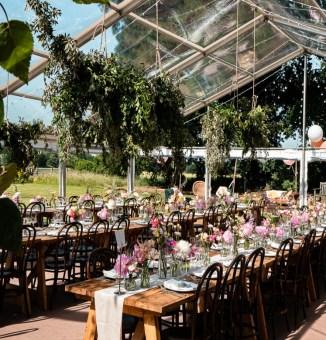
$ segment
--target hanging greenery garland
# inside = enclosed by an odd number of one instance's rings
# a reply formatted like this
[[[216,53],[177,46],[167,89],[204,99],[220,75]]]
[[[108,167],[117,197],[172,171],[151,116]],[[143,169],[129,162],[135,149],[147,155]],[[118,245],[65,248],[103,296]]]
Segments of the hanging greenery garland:
[[[213,174],[217,174],[230,154],[231,147],[242,147],[244,154],[251,150],[251,156],[255,157],[255,147],[265,147],[270,145],[269,137],[268,108],[259,106],[248,111],[247,110],[237,111],[233,105],[228,106],[212,106],[207,114],[202,118],[202,134],[207,147],[207,161],[209,169]]]
[[[161,145],[181,149],[184,144],[184,126],[181,110],[184,106],[184,98],[176,84],[166,75],[161,74],[158,78],[149,80],[144,71],[122,61],[116,56],[106,57],[103,53],[95,51],[88,53],[81,52],[70,37],[62,35],[54,36],[52,26],[56,23],[59,13],[49,5],[45,6],[43,1],[28,0],[29,5],[37,14],[37,19],[32,25],[44,47],[49,49],[51,53],[48,68],[46,72],[46,89],[44,95],[44,101],[50,104],[54,115],[53,121],[56,131],[61,152],[61,158],[66,159],[74,147],[78,152],[95,145],[102,147],[104,157],[109,152],[116,161],[126,165],[129,157],[139,154],[140,150],[146,153]]]

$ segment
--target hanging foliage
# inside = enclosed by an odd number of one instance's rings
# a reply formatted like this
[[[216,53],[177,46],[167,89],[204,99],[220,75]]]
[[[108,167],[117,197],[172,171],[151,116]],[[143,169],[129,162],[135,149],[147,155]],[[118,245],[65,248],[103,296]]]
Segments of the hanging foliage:
[[[179,89],[167,75],[161,75],[155,79],[149,80],[144,71],[123,62],[115,56],[109,57],[100,52],[83,53],[77,47],[74,41],[68,36],[62,35],[54,36],[52,27],[56,22],[60,13],[49,5],[44,6],[44,1],[28,0],[29,5],[37,14],[37,19],[33,22],[33,27],[44,47],[49,49],[51,53],[48,68],[46,72],[46,89],[44,95],[44,101],[50,104],[54,115],[53,121],[56,131],[61,152],[61,158],[67,158],[73,147],[79,152],[94,145],[102,147],[104,156],[109,152],[114,157],[115,161],[126,165],[129,157],[139,154],[140,150],[146,153],[161,145],[175,148],[179,150],[183,147],[185,134],[181,110],[184,105],[184,99]]]
[[[269,145],[269,139],[268,108],[259,106],[249,111],[237,111],[233,105],[229,106],[212,106],[209,111],[202,120],[202,134],[207,147],[207,161],[209,169],[213,174],[217,174],[229,155],[231,147],[243,147],[243,154],[251,150],[251,156],[255,157],[255,147],[264,147]]]
[[[0,165],[4,165],[4,163],[15,163],[19,172],[24,173],[31,164],[35,160],[36,152],[33,146],[33,142],[37,143],[36,142],[40,136],[43,130],[43,124],[39,122],[28,123],[21,120],[19,123],[13,123],[6,121],[0,126],[0,151],[5,157],[5,162],[3,159]]]

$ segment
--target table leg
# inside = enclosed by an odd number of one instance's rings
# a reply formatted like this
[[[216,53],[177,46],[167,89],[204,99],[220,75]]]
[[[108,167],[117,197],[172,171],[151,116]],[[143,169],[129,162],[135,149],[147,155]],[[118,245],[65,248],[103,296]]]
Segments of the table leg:
[[[93,298],[91,301],[91,303],[89,309],[88,316],[83,339],[86,340],[93,340],[97,339],[97,330],[96,321],[95,302]]]
[[[45,310],[45,312],[48,308],[47,299],[47,290],[45,278],[45,255],[46,247],[41,244],[37,247],[37,270],[38,286],[37,286],[39,302],[39,306]]]
[[[159,324],[157,319],[154,314],[145,313],[144,316],[144,324],[145,336],[146,340],[160,340],[160,333]]]
[[[132,340],[144,340],[145,338],[144,323],[143,319],[140,318],[138,322],[134,333],[132,337]]]
[[[263,301],[260,287],[258,287],[257,298],[257,313],[258,329],[260,337],[259,338],[264,340],[268,340],[269,336],[268,337],[268,332],[266,322],[263,304]]]

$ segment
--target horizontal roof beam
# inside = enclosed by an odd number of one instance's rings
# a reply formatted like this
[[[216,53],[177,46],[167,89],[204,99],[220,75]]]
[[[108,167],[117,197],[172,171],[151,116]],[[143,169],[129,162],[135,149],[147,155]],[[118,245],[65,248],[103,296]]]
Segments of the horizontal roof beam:
[[[239,88],[248,84],[252,81],[251,77],[247,76],[247,77],[240,79],[237,84],[232,84],[220,91],[207,98],[201,102],[196,103],[196,104],[185,109],[183,113],[186,116],[196,111],[225,96],[234,91],[235,85]],[[270,72],[279,67],[283,64],[295,58],[304,53],[304,49],[301,48],[285,56],[265,67],[259,70],[255,73],[255,77],[258,78]]]
[[[33,49],[33,53],[32,51],[33,55],[34,55],[47,59],[49,58],[49,53],[41,50],[35,49]]]
[[[11,93],[11,95],[12,95],[24,98],[35,100],[42,101],[42,97],[36,95],[30,94],[28,94],[20,92],[14,91],[16,92]]]
[[[74,38],[76,42],[77,46],[81,46],[95,37],[101,33],[100,26],[101,28],[103,24],[106,28],[116,23],[120,19],[125,16],[145,2],[147,0],[125,0],[118,5],[118,11],[112,10],[105,14],[104,19],[99,19],[85,30]],[[7,84],[0,87],[0,95],[4,98],[7,94],[10,94],[26,84],[17,78],[15,78]],[[38,63],[32,66],[29,71],[28,80],[32,80],[33,79],[44,71],[47,65],[48,60],[43,60]]]

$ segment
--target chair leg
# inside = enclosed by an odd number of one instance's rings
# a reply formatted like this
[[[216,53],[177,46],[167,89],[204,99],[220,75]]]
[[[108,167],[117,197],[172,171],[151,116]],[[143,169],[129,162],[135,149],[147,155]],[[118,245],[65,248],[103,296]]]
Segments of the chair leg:
[[[57,291],[58,272],[57,270],[54,271],[54,275],[53,282],[52,291],[49,303],[49,308],[52,309],[53,307],[54,298],[55,298]]]

